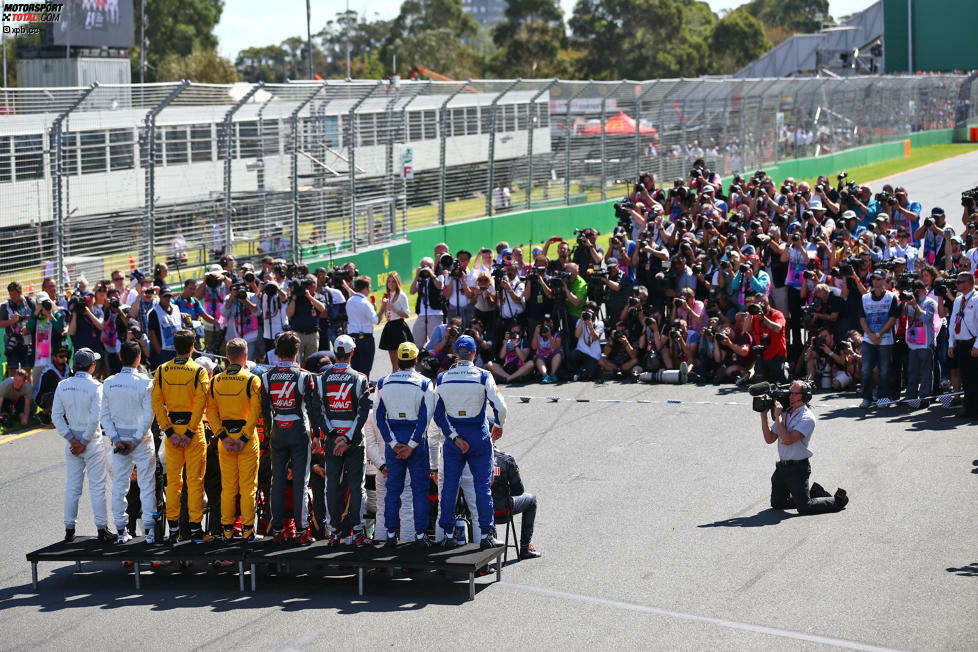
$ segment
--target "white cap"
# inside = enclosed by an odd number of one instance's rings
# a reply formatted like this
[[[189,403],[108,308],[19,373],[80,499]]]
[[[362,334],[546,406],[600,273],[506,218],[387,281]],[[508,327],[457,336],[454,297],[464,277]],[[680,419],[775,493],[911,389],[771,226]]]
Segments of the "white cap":
[[[334,342],[334,347],[337,353],[352,353],[356,346],[354,340],[348,335],[345,334],[338,336]]]
[[[220,265],[216,264],[212,264],[209,268],[208,273],[213,273],[220,274],[224,271],[222,267]]]

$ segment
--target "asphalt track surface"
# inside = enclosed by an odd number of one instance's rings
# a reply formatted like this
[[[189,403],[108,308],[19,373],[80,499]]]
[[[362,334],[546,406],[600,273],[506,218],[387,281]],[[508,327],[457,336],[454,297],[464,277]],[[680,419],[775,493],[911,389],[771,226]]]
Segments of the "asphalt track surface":
[[[258,593],[239,593],[236,576],[202,568],[145,573],[141,592],[134,589],[131,574],[113,564],[85,563],[77,574],[73,565],[40,564],[40,592],[32,592],[26,552],[58,540],[63,535],[64,446],[55,433],[46,431],[0,444],[0,514],[5,540],[0,549],[0,609],[3,613],[3,649],[65,649],[98,645],[136,649],[229,649],[312,650],[334,645],[355,649],[492,646],[498,649],[773,649],[974,649],[978,634],[978,515],[976,511],[978,432],[942,408],[913,412],[897,408],[871,413],[856,410],[857,395],[816,396],[813,477],[832,493],[838,485],[847,489],[852,503],[841,513],[807,517],[769,509],[769,479],[777,455],[774,446],[765,446],[745,391],[728,388],[608,383],[598,386],[588,383],[502,388],[506,396],[682,401],[655,405],[508,399],[511,414],[499,447],[517,457],[527,487],[540,501],[535,540],[543,558],[506,564],[501,583],[478,579],[476,601],[468,602],[464,578],[368,576],[365,598],[357,598],[355,576],[261,577]],[[976,185],[970,171],[978,170],[978,154],[970,154],[899,177],[926,209],[938,202],[955,217],[959,190]],[[87,490],[80,503],[79,534],[94,534]],[[387,371],[388,358],[377,356],[373,378]]]

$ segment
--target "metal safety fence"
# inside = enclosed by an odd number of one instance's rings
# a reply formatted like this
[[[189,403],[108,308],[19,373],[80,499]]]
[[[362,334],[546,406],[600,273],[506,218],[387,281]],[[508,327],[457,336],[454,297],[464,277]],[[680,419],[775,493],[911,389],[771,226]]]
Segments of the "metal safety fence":
[[[620,195],[641,171],[651,171],[662,183],[687,174],[692,159],[701,158],[722,175],[756,169],[788,158],[813,157],[902,138],[914,132],[954,127],[974,118],[978,90],[965,75],[925,75],[910,77],[854,77],[843,79],[694,79],[602,82],[553,80],[337,81],[216,85],[185,82],[138,85],[96,85],[80,88],[0,88],[0,277],[38,290],[42,278],[61,275],[65,284],[107,278],[111,270],[138,266],[148,273],[164,261],[182,277],[198,276],[226,253],[248,261],[266,255],[300,261],[356,251],[406,238],[409,230],[510,211],[596,201]]]

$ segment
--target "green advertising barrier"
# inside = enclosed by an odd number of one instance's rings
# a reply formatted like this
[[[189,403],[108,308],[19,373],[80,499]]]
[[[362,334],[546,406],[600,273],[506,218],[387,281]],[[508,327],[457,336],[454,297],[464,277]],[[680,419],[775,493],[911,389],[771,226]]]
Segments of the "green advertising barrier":
[[[422,257],[433,257],[435,245],[442,242],[449,244],[452,254],[463,248],[474,253],[484,246],[494,249],[498,242],[505,241],[512,246],[541,242],[556,234],[570,234],[574,229],[591,227],[603,234],[612,232],[616,222],[612,206],[613,200],[603,202],[508,213],[491,217],[415,230],[409,233],[410,241],[375,247],[367,251],[335,257],[332,261],[336,266],[353,261],[360,270],[369,271],[373,289],[382,288],[390,271],[397,271],[406,284],[413,278],[413,271]],[[311,271],[320,266],[328,267],[330,259],[304,261]]]

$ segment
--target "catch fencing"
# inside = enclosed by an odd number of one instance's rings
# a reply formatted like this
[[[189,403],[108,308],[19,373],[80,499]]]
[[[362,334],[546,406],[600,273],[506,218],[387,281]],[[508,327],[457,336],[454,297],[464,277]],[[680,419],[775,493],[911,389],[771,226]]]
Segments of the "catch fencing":
[[[225,252],[252,262],[264,255],[294,260],[316,260],[404,240],[413,229],[525,209],[592,202],[622,195],[642,171],[653,172],[661,184],[686,175],[693,159],[701,158],[722,175],[759,169],[789,159],[821,156],[871,144],[906,138],[910,133],[961,126],[974,118],[978,91],[965,74],[802,79],[713,79],[591,82],[554,80],[338,81],[216,85],[185,82],[141,85],[97,85],[81,88],[0,88],[0,276],[39,291],[41,279],[61,268],[64,284],[107,278],[111,270],[138,266],[149,274],[157,263],[168,262],[172,278],[198,277]]]

